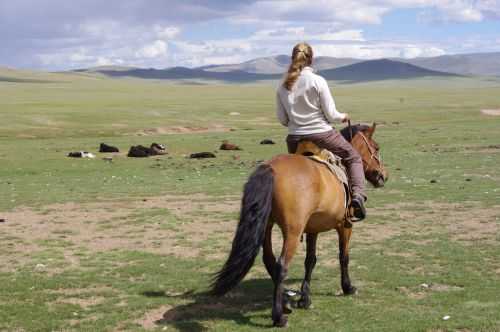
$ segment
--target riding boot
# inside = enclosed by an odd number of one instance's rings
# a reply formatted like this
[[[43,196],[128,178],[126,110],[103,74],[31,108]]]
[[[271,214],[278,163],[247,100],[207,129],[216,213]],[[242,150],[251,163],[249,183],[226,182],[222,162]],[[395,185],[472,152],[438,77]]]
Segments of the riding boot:
[[[351,206],[353,209],[353,213],[354,219],[351,221],[355,222],[358,222],[363,220],[366,216],[366,210],[364,206],[365,198],[360,194],[354,194],[352,199]]]

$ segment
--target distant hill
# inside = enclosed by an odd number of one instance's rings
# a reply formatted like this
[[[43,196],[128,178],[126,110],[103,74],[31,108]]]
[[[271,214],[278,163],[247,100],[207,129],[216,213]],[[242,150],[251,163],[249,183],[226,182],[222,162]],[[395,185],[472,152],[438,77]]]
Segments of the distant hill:
[[[183,67],[171,67],[173,68],[161,69],[142,69],[138,68],[127,70],[122,70],[118,71],[112,70],[100,70],[95,72],[111,77],[129,77],[146,79],[169,80],[211,80],[231,82],[250,82],[254,81],[276,79],[282,76],[280,75],[255,74],[239,70],[224,72],[214,72],[201,69],[194,69]]]
[[[103,66],[79,69],[66,72],[49,73],[38,71],[22,70],[0,67],[0,82],[9,83],[40,83],[69,81],[75,78],[100,79],[108,77],[117,78],[123,78],[128,77],[146,79],[169,80],[184,80],[188,83],[205,83],[202,81],[247,82],[252,82],[264,80],[279,80],[287,70],[290,62],[290,55],[278,55],[277,56],[258,58],[238,64],[222,65],[212,65],[195,68],[177,67],[162,69],[152,69],[122,66]],[[408,79],[429,76],[448,76],[452,75],[467,76],[493,76],[500,77],[500,52],[494,53],[460,54],[425,58],[406,59],[398,58],[371,60],[366,61],[352,58],[316,57],[312,66],[322,75],[328,79],[350,82],[357,82],[392,79]]]
[[[216,65],[209,66],[197,68],[203,70],[211,72],[223,72],[242,71],[255,74],[281,74],[285,72],[288,64],[288,57],[284,58],[281,56],[276,56],[274,57],[269,57],[259,58],[244,62],[240,64]]]
[[[85,68],[73,70],[73,72],[82,72],[89,73],[105,71],[126,71],[135,69],[139,69],[137,67],[123,66],[110,65],[106,66],[99,66],[87,68]]]
[[[319,72],[325,79],[330,80],[346,81],[355,82],[374,81],[394,79],[409,79],[433,76],[458,76],[454,74],[430,70],[399,61],[384,59],[379,60],[371,60],[357,63],[333,69],[324,70]]]
[[[356,59],[352,58],[345,58],[323,57],[318,57],[314,59],[313,67],[317,70],[320,71],[337,68],[354,64],[359,63],[365,61],[365,60]]]
[[[77,75],[71,72],[59,73],[53,73],[40,71],[19,69],[10,68],[4,67],[0,67],[0,83],[57,83],[66,82],[72,79]]]
[[[495,53],[460,54],[454,55],[445,55],[437,57],[409,59],[404,59],[398,60],[428,69],[454,73],[462,75],[479,76],[500,76],[500,52]]]
[[[196,68],[207,71],[218,72],[243,71],[256,74],[282,74],[287,71],[290,63],[290,56],[284,55],[278,55],[278,56],[258,58],[238,64],[220,65],[213,65]],[[348,58],[318,57],[314,59],[314,68],[319,71],[321,70],[337,68],[343,66],[352,64],[363,61],[358,59]]]
[[[234,67],[226,67],[224,71],[213,71],[211,67],[192,68],[180,67],[174,67],[165,69],[142,69],[138,68],[114,70],[105,69],[101,70],[92,69],[91,73],[98,73],[109,77],[122,78],[129,77],[134,78],[164,80],[207,80],[231,82],[251,82],[265,80],[278,80],[284,77],[282,73],[269,74],[257,73],[253,73],[241,70],[228,70]],[[397,61],[384,59],[359,62],[345,66],[340,66],[341,61],[337,63],[340,67],[333,69],[320,70],[319,74],[330,80],[357,82],[381,80],[394,79],[407,79],[431,76],[453,76],[453,74],[430,70],[409,64]],[[346,63],[352,62],[345,59]],[[265,62],[256,62],[261,64]]]
[[[410,59],[400,58],[391,58],[390,60],[408,63],[420,67],[434,71],[454,73],[459,75],[478,76],[500,76],[500,52],[496,53],[462,54]],[[240,64],[222,65],[214,65],[198,68],[204,70],[218,72],[241,71],[257,74],[281,74],[287,71],[290,61],[290,57],[286,55],[277,55],[279,56],[259,58],[244,62]],[[314,58],[313,67],[319,71],[333,69],[358,63],[365,61],[360,59],[350,58],[323,57]]]

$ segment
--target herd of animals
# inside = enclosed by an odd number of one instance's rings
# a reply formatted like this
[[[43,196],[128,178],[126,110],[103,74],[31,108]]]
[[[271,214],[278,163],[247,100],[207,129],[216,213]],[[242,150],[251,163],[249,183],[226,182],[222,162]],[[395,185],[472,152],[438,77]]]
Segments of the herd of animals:
[[[140,145],[131,146],[127,154],[128,157],[139,158],[144,158],[152,156],[163,155],[168,154],[165,145],[153,142],[149,147]],[[120,151],[118,147],[106,144],[107,143],[101,143],[99,147],[99,153],[119,153]],[[79,158],[92,158],[96,157],[92,153],[85,151],[68,152],[68,157]],[[211,152],[198,152],[190,154],[189,158],[195,159],[208,158],[216,158],[215,154]],[[218,149],[223,150],[242,150],[239,146],[224,140]],[[260,142],[261,145],[274,144],[276,143],[270,139],[265,139]]]

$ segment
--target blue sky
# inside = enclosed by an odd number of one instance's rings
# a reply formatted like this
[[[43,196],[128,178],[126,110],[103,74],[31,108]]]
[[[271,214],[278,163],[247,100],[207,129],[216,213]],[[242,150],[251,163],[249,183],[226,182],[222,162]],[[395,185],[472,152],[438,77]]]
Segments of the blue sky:
[[[211,64],[236,63],[259,57],[289,53],[295,43],[304,40],[311,43],[317,55],[369,59],[387,57],[417,57],[450,54],[500,51],[500,0],[315,0],[109,0],[0,0],[0,66],[50,70],[60,70],[103,65],[120,65],[161,68],[173,66],[199,66]]]

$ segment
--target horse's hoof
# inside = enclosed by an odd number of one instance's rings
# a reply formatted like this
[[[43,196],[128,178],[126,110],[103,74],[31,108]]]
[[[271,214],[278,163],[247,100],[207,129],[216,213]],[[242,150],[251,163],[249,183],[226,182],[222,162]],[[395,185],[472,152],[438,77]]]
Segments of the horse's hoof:
[[[348,296],[349,295],[353,295],[357,294],[357,288],[353,286],[348,287],[350,288],[343,289],[343,291],[344,295]]]
[[[292,305],[289,298],[284,298],[282,304],[283,312],[284,314],[288,314],[292,313]]]
[[[281,316],[281,318],[273,321],[273,326],[276,327],[287,327],[288,325],[288,321],[286,316]]]
[[[301,309],[309,309],[311,305],[311,300],[308,298],[300,298],[297,303],[297,307]]]

